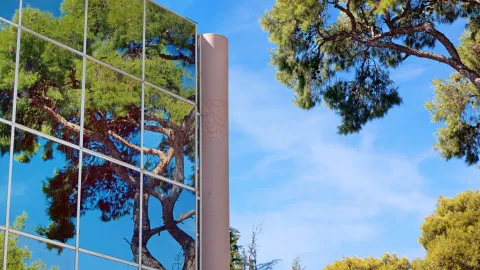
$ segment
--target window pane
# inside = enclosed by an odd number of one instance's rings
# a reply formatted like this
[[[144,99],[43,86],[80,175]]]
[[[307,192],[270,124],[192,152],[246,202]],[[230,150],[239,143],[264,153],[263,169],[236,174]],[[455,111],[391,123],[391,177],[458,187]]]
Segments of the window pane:
[[[19,1],[17,0],[2,0],[2,7],[0,10],[0,17],[13,21],[13,18],[16,11],[18,11],[19,5]]]
[[[194,186],[195,140],[195,113],[194,106],[171,96],[151,87],[145,87],[145,130],[144,137],[145,169],[151,172],[184,184]]]
[[[189,21],[176,15],[152,2],[147,1],[146,49],[145,75],[146,80],[158,86],[187,98],[193,101],[195,100],[195,40],[196,26]]]
[[[136,166],[140,167],[140,138],[141,102],[141,83],[101,65],[88,60],[87,65],[87,80],[85,97],[86,101],[85,108],[85,119],[84,146],[92,150],[112,157],[118,160],[129,163]]]
[[[88,40],[87,53],[95,58],[138,77],[141,78],[142,73],[143,31],[143,1],[121,0],[89,0],[88,23]]]
[[[17,129],[15,133],[15,154],[13,163],[11,195],[10,225],[15,224],[15,219],[22,216],[26,218],[25,225],[17,229],[25,232],[72,245],[75,245],[77,202],[78,165],[79,151],[29,133]]]
[[[82,189],[80,233],[80,247],[85,249],[115,257],[128,261],[134,261],[135,255],[138,251],[138,231],[139,221],[140,186],[139,173],[121,166],[91,155],[84,154],[82,176]]]
[[[0,21],[0,90],[0,118],[11,120],[14,88],[14,87],[16,56],[17,41],[17,28],[6,23]]]
[[[63,248],[35,240],[24,236],[21,236],[11,233],[9,235],[9,245],[7,256],[7,263],[8,261],[7,269],[47,269],[70,270],[75,269],[75,251],[70,249]]]
[[[4,242],[5,232],[4,230],[0,230],[0,268],[3,269],[3,262],[4,246]]]
[[[84,35],[85,1],[43,0],[23,0],[22,21],[22,26],[55,40],[80,51],[83,50]]]
[[[0,124],[0,225],[5,226],[6,217],[7,199],[8,184],[9,168],[10,144],[10,140],[11,126],[1,123]]]
[[[195,270],[195,226],[196,222],[195,207],[196,202],[194,193],[171,184],[151,177],[145,177],[144,182],[144,190],[146,193],[144,197],[143,235],[143,239],[146,243],[146,247],[143,247],[144,255],[142,259],[144,265],[158,269],[162,269],[162,266],[168,269],[180,269]]]
[[[78,266],[79,270],[104,270],[108,269],[123,270],[129,270],[138,269],[138,268],[133,266],[114,261],[87,254],[81,252],[79,253],[79,257]]]
[[[22,32],[17,110],[17,122],[28,127],[78,145],[79,137],[80,113],[81,101],[82,57],[28,33]]]

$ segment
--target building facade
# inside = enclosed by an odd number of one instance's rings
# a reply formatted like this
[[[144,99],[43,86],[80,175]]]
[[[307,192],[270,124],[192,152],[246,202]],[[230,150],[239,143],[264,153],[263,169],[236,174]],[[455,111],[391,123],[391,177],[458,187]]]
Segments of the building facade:
[[[199,223],[197,218],[199,207],[199,129],[200,115],[197,96],[197,27],[195,23],[172,12],[149,0],[5,0],[0,3],[0,264],[3,269],[172,269],[199,270]]]

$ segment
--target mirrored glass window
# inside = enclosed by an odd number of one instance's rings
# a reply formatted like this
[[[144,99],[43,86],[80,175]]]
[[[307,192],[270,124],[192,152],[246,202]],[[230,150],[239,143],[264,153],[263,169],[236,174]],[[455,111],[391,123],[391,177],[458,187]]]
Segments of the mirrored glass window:
[[[108,269],[123,270],[131,270],[138,269],[138,267],[133,266],[126,264],[114,261],[96,256],[87,254],[80,252],[79,255],[78,270],[104,270]]]
[[[17,28],[7,23],[0,21],[0,118],[11,120],[14,90],[16,57],[17,39]]]
[[[184,97],[195,102],[196,43],[195,45],[196,26],[191,22],[172,13],[155,3],[147,1],[146,47],[145,78],[148,82]]]
[[[19,230],[35,235],[75,246],[76,228],[77,196],[79,151],[43,138],[39,136],[17,129],[15,133],[15,150],[12,168],[11,202],[10,209],[10,226],[14,225],[18,216],[27,219]]]
[[[84,34],[85,8],[85,0],[23,0],[22,19],[22,26],[27,28],[61,43],[83,52]]]
[[[3,261],[4,247],[4,243],[5,231],[0,229],[0,266],[3,270]]]
[[[82,179],[82,189],[80,229],[80,247],[89,250],[128,261],[134,261],[136,256],[138,260],[140,213],[140,173],[95,156],[84,154],[83,158]]]
[[[149,0],[88,0],[88,7],[85,0],[24,0],[20,10],[18,0],[5,0],[0,2],[0,226],[12,228],[11,238],[30,255],[14,261],[16,249],[8,250],[9,269],[71,269],[77,263],[80,269],[132,269],[142,255],[143,266],[149,269],[172,269],[195,270],[196,250],[196,203],[194,191],[197,179],[196,162],[199,158],[195,103],[196,83],[196,25]],[[21,9],[23,31],[8,23],[17,21]],[[81,251],[76,263],[73,251],[67,247]],[[52,240],[53,245],[32,239]],[[85,22],[86,8],[89,13]],[[18,31],[22,31],[18,41]]]
[[[144,151],[145,155],[144,162],[144,168],[153,173],[176,181],[187,185],[194,186],[195,141],[195,107],[192,105],[169,95],[159,90],[147,86],[145,89],[145,110],[144,141]]]
[[[9,244],[7,262],[7,269],[32,269],[39,270],[43,269],[58,270],[75,270],[75,251],[67,248],[62,248],[58,246],[49,244],[23,236],[22,236],[9,232]]]
[[[86,73],[87,79],[85,93],[85,115],[84,146],[94,151],[111,157],[124,162],[140,167],[140,139],[141,103],[142,87],[141,82],[119,73],[109,68],[88,60]]]
[[[3,8],[0,8],[0,17],[11,21],[17,22],[17,20],[14,20],[15,15],[19,8],[19,1],[17,0],[3,0],[1,6]]]
[[[144,265],[158,269],[186,269],[195,269],[195,245],[196,204],[194,192],[182,188],[155,178],[146,176],[144,179],[144,191],[146,191],[143,204],[144,208],[143,227],[143,239],[146,245],[143,249],[146,258],[143,262]]]
[[[11,126],[6,124],[0,123],[0,225],[5,227],[7,204],[7,198],[9,170],[10,150],[10,140]]]
[[[16,122],[20,124],[75,144],[79,142],[82,81],[82,57],[72,52],[57,46],[31,34],[23,31],[21,39],[20,67],[18,78],[18,90]]]
[[[87,53],[95,58],[140,78],[142,74],[143,36],[143,12],[144,6],[143,1],[135,0],[89,0],[88,11],[88,42]]]

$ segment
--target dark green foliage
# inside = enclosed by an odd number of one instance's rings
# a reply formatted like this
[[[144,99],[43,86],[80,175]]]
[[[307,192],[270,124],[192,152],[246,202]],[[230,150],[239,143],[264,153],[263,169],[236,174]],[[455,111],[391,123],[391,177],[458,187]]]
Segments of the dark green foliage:
[[[236,229],[230,227],[230,257],[231,255],[230,268],[232,270],[272,270],[274,266],[278,264],[282,260],[276,259],[268,262],[262,263],[257,262],[258,251],[259,247],[257,242],[258,240],[258,236],[262,230],[262,225],[253,226],[252,235],[251,241],[245,248],[238,244],[238,240],[240,239],[240,232]]]
[[[401,99],[389,76],[389,70],[396,68],[408,57],[417,57],[430,59],[449,65],[473,84],[480,90],[480,73],[467,63],[466,59],[460,58],[457,50],[447,37],[437,30],[436,25],[452,23],[461,18],[468,19],[467,29],[475,34],[480,16],[480,2],[467,0],[453,1],[393,0],[370,1],[356,0],[336,0],[332,1],[320,0],[277,0],[273,8],[264,15],[261,22],[271,41],[276,47],[271,51],[272,63],[277,69],[277,79],[295,92],[295,104],[304,109],[309,109],[323,102],[342,117],[342,123],[339,127],[339,132],[343,134],[357,132],[370,120],[383,117],[392,107],[401,104]],[[437,43],[446,48],[448,56],[429,52]],[[474,40],[473,35],[467,39]]]
[[[240,251],[242,247],[243,246],[239,245],[238,241],[240,238],[240,233],[237,229],[233,228],[230,228],[230,270],[233,270],[238,269],[241,267],[242,259]]]
[[[359,131],[365,123],[372,119],[383,117],[392,106],[397,105],[401,103],[401,99],[398,94],[397,89],[392,86],[392,83],[385,72],[375,69],[375,67],[366,67],[364,70],[356,73],[356,77],[354,81],[339,81],[332,85],[327,87],[323,97],[326,103],[342,117],[342,125],[338,127],[341,134],[346,134]]]

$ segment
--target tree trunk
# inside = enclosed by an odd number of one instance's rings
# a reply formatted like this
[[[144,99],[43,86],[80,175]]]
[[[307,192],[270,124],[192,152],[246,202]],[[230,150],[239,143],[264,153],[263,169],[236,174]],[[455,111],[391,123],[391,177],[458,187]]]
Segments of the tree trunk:
[[[184,263],[183,270],[195,270],[195,241],[193,238],[178,227],[175,221],[173,213],[173,209],[176,201],[172,201],[168,200],[162,205],[164,225],[169,233],[182,248],[183,252],[184,259]]]
[[[131,242],[131,246],[132,254],[134,254],[134,258],[135,262],[139,263],[139,246],[140,238],[139,240],[140,226],[140,191],[138,187],[135,194],[134,211],[134,231]],[[165,270],[165,268],[149,251],[147,247],[148,240],[151,239],[144,236],[142,239],[142,264],[151,267],[162,270]],[[150,221],[149,217],[148,208],[149,199],[150,195],[144,192],[143,197],[143,202],[142,207],[143,211],[142,222],[142,229],[144,233],[150,231]]]
[[[162,204],[163,216],[164,224],[170,234],[183,249],[184,263],[183,270],[194,270],[196,261],[195,256],[195,240],[189,235],[179,228],[176,223],[173,212],[176,203],[183,189],[179,187],[174,186],[170,195]],[[175,151],[175,165],[176,165],[174,178],[176,182],[184,183],[184,160],[182,143],[177,143]]]
[[[480,75],[476,72],[475,71],[470,69],[463,64],[461,64],[453,68],[456,70],[461,74],[470,80],[475,87],[480,91]]]

